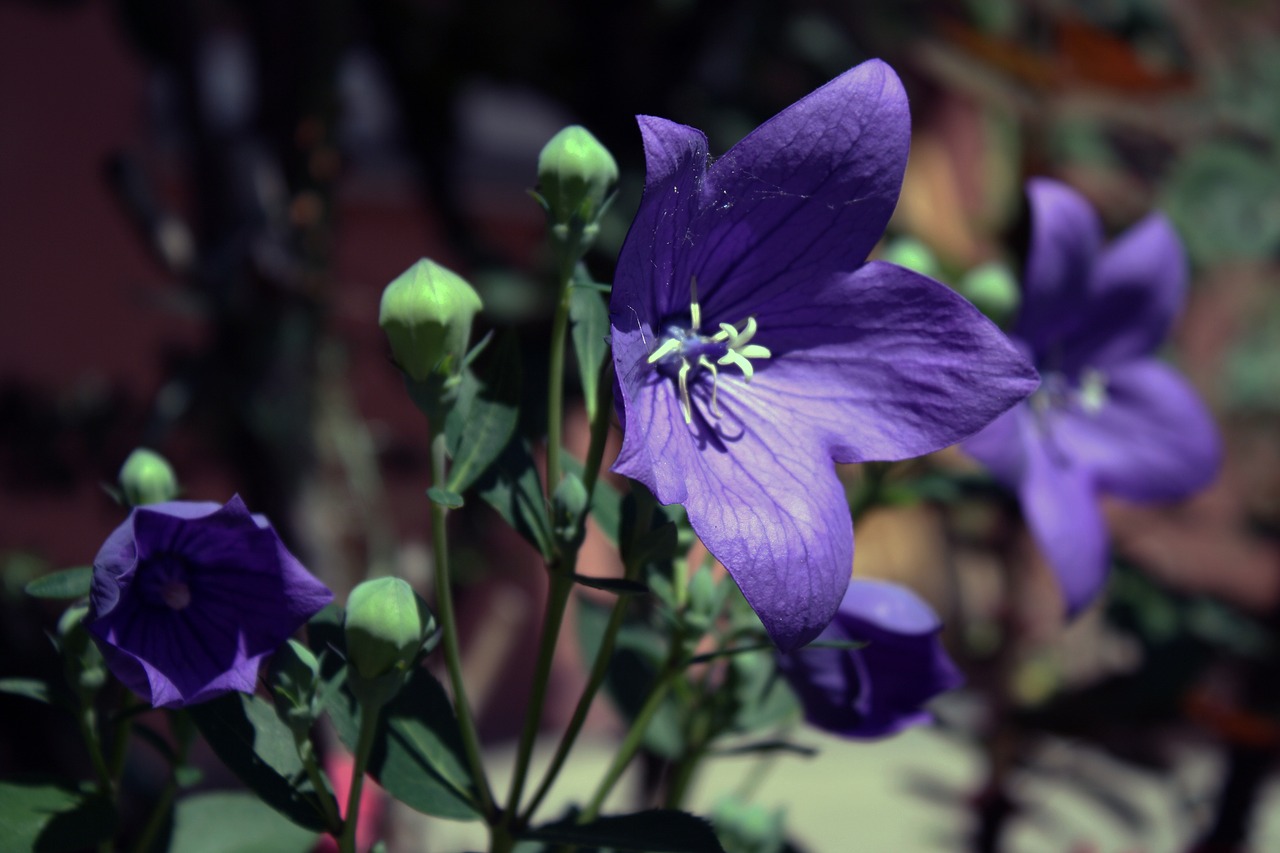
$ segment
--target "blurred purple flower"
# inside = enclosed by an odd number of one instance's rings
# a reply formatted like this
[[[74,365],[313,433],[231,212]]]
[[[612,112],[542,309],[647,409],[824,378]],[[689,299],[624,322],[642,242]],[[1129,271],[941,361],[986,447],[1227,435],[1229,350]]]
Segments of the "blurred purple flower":
[[[260,662],[333,598],[329,589],[309,573],[287,549],[264,517],[251,515],[237,495],[224,506],[206,502],[167,502],[138,507],[108,538],[95,558],[88,627],[102,651],[109,668],[124,684],[157,707],[178,707],[202,702],[231,691],[253,692]]]
[[[1184,303],[1188,269],[1180,240],[1165,216],[1152,213],[1104,248],[1101,224],[1088,202],[1067,185],[1038,178],[1027,185],[1031,217],[1031,239],[1024,277],[1022,305],[1012,336],[1025,348],[1043,375],[1041,389],[962,446],[990,469],[995,478],[1016,490],[1030,529],[1060,582],[1069,614],[1076,613],[1096,596],[1105,582],[1110,552],[1098,492],[1145,503],[1183,498],[1212,482],[1220,463],[1220,441],[1211,415],[1186,380],[1154,356]]]
[[[909,146],[909,112],[900,81],[886,64],[869,60],[775,115],[711,165],[705,136],[696,129],[653,117],[638,117],[648,162],[645,194],[619,258],[611,300],[612,342],[624,443],[613,470],[642,482],[665,504],[682,503],[703,544],[725,565],[779,647],[786,650],[803,645],[828,625],[845,593],[852,564],[853,534],[846,496],[832,464],[915,457],[951,444],[977,431],[1036,387],[1035,372],[997,328],[947,287],[902,267],[864,260],[883,232],[899,193]]]
[[[889,582],[856,578],[850,583],[833,622],[819,636],[819,641],[860,641],[868,644],[858,649],[809,647],[778,655],[778,666],[799,697],[808,723],[827,731],[850,738],[875,738],[893,734],[908,726],[930,722],[932,716],[921,707],[937,694],[959,687],[964,679],[940,643],[941,621],[934,611],[911,590]]]

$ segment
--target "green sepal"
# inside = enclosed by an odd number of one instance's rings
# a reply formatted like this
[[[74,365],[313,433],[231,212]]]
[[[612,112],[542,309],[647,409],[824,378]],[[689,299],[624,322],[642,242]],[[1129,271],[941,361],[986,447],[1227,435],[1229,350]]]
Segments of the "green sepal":
[[[37,598],[72,600],[87,596],[91,590],[93,570],[93,566],[78,566],[46,574],[29,582],[24,588],[25,593]]]

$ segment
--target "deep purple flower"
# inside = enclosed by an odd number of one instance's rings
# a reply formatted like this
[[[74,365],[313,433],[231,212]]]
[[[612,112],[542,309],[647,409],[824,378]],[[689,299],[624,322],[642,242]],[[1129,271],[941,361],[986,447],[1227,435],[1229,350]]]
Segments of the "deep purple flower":
[[[932,608],[909,589],[884,581],[855,578],[850,584],[833,621],[818,637],[824,641],[860,641],[868,644],[858,649],[810,647],[778,655],[778,666],[799,697],[808,723],[827,731],[851,738],[885,737],[911,725],[930,722],[931,716],[922,706],[935,695],[960,686],[964,679],[940,643],[941,621]]]
[[[251,515],[238,495],[223,506],[208,502],[169,502],[138,507],[108,538],[95,558],[88,627],[101,649],[109,668],[123,683],[157,707],[178,707],[203,702],[229,691],[253,692],[260,662],[333,598],[329,589],[309,573],[285,547],[265,517]]]
[[[613,470],[644,483],[662,503],[682,503],[700,539],[727,568],[779,647],[790,650],[812,639],[828,624],[845,594],[852,563],[853,532],[845,494],[832,464],[909,458],[937,450],[976,432],[1036,387],[1035,373],[1007,339],[966,301],[932,279],[890,264],[865,260],[885,228],[900,189],[909,145],[909,110],[899,79],[885,63],[870,60],[840,76],[764,123],[712,165],[702,132],[654,117],[639,117],[647,159],[647,182],[640,208],[621,252],[611,298],[612,341],[624,443]]]
[[[1013,334],[1031,356],[1042,374],[1042,386],[1034,395],[962,445],[965,450],[989,467],[996,478],[1017,491],[1030,530],[1059,579],[1069,613],[1076,613],[1096,596],[1105,580],[1109,557],[1106,529],[1097,497],[1100,492],[1143,503],[1188,497],[1215,477],[1221,456],[1218,433],[1209,412],[1185,380],[1153,355],[1184,303],[1188,271],[1182,245],[1166,217],[1152,213],[1104,248],[1101,224],[1089,204],[1067,185],[1041,178],[1028,183],[1031,220],[1031,238],[1024,276],[1022,304]]]

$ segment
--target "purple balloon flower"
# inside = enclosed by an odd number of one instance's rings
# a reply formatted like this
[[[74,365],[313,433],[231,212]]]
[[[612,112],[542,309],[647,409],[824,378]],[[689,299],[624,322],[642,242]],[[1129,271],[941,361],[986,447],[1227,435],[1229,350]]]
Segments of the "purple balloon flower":
[[[1033,358],[1044,379],[1038,392],[962,445],[965,450],[988,466],[997,479],[1017,491],[1029,528],[1059,580],[1069,613],[1075,614],[1097,595],[1105,580],[1109,559],[1107,534],[1098,499],[1100,492],[1143,503],[1188,497],[1215,477],[1221,459],[1218,432],[1206,407],[1182,376],[1153,356],[1183,305],[1187,283],[1187,266],[1181,242],[1166,217],[1150,214],[1104,248],[1101,224],[1089,204],[1068,186],[1041,178],[1027,184],[1031,218],[1031,237],[1023,284],[1023,301],[1013,334]]]
[[[867,642],[861,649],[806,648],[777,656],[779,668],[800,698],[807,722],[821,729],[850,738],[875,738],[893,734],[908,726],[930,722],[932,716],[921,707],[937,694],[959,687],[964,679],[940,643],[941,621],[933,609],[909,589],[889,582],[855,578],[850,584],[833,622],[821,634],[818,640]]]
[[[110,535],[95,558],[88,628],[97,641],[109,668],[124,684],[157,707],[179,707],[202,702],[231,691],[253,692],[260,662],[333,598],[332,592],[308,572],[286,548],[265,517],[252,515],[237,495],[224,506],[206,502],[168,502],[139,507]]]
[[[619,258],[611,300],[612,342],[624,443],[613,470],[644,483],[663,504],[682,503],[703,544],[725,565],[779,647],[788,651],[814,638],[829,623],[846,591],[852,564],[853,534],[845,493],[832,464],[915,457],[947,446],[977,431],[1036,387],[1035,372],[1001,332],[960,296],[931,279],[892,264],[864,260],[885,229],[899,192],[909,147],[908,103],[897,76],[881,61],[869,61],[840,76],[764,123],[712,165],[705,136],[696,129],[653,117],[638,117],[648,162],[645,194]]]

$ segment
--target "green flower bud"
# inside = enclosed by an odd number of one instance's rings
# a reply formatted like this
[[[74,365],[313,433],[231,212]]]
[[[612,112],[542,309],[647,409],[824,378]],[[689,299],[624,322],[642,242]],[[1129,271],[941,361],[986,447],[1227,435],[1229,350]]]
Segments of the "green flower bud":
[[[160,455],[145,448],[137,448],[129,455],[119,472],[118,479],[126,500],[130,506],[139,506],[173,500],[177,496],[178,488],[176,476],[170,464]]]
[[[1014,277],[1005,265],[997,262],[992,262],[973,268],[961,280],[958,290],[980,310],[997,324],[1003,324],[1012,318],[1018,308],[1020,301],[1019,287]]]
[[[571,125],[558,132],[543,148],[538,161],[538,190],[553,222],[564,224],[576,221],[584,225],[591,225],[599,218],[608,197],[619,176],[617,164],[610,152],[584,127]]]
[[[899,265],[933,278],[938,278],[942,270],[935,255],[923,242],[911,237],[901,237],[889,242],[880,255],[879,259]]]
[[[351,591],[347,603],[345,626],[348,662],[363,679],[375,679],[395,672],[404,673],[412,666],[428,637],[434,631],[434,618],[424,602],[403,579],[392,577],[383,577],[360,583]]]
[[[395,361],[411,379],[421,383],[433,374],[454,375],[461,369],[470,337],[473,319],[483,306],[479,296],[469,283],[452,271],[424,257],[386,286],[381,298],[379,322],[389,341]]]

